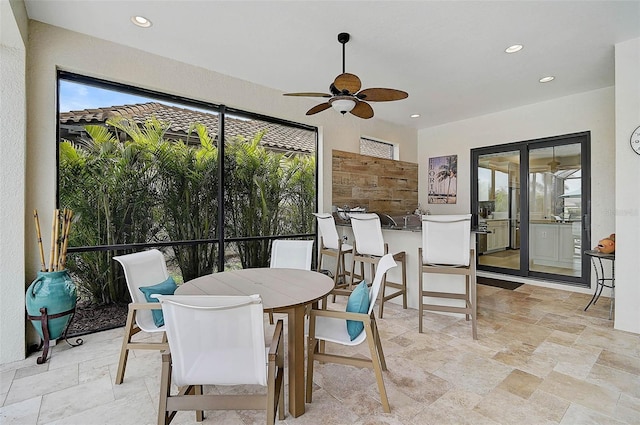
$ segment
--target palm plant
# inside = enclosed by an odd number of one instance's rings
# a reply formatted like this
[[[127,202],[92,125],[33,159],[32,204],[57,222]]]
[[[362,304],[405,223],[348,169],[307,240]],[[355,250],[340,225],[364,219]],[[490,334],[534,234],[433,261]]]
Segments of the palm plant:
[[[106,128],[98,126],[86,126],[89,138],[75,145],[65,140],[60,146],[60,205],[75,211],[74,231],[70,235],[70,246],[86,246],[128,244],[150,239],[158,230],[151,216],[155,201],[151,188],[156,174],[149,161],[149,153],[144,145],[134,142],[124,144],[119,142],[114,134]],[[124,280],[115,278],[110,252],[95,252],[73,255],[68,263],[69,270],[75,274],[80,289],[88,293],[94,301],[102,303],[125,302],[128,297]]]
[[[199,146],[195,147],[182,141],[172,142],[165,140],[158,142],[154,150],[154,156],[158,173],[157,190],[159,203],[163,206],[159,209],[158,217],[171,241],[213,239],[217,232],[216,224],[218,211],[217,192],[218,180],[217,171],[218,151],[205,126],[201,124],[194,124],[189,133],[195,133],[199,140]],[[185,281],[210,273],[214,270],[217,256],[215,244],[208,242],[195,245],[177,245],[172,248]]]
[[[225,144],[225,161],[226,183],[225,188],[226,236],[262,236],[279,234],[280,225],[279,208],[284,191],[284,174],[280,164],[283,154],[266,151],[259,143],[265,131],[256,134],[250,141],[242,136],[236,136]],[[263,241],[257,241],[237,244],[243,268],[267,266],[270,256],[269,244]]]
[[[283,219],[282,228],[283,233],[312,233],[314,228],[315,218],[312,213],[316,211],[315,168],[315,157],[308,155],[292,155],[294,156],[284,158],[282,165],[285,175],[284,181],[286,193],[281,206]]]

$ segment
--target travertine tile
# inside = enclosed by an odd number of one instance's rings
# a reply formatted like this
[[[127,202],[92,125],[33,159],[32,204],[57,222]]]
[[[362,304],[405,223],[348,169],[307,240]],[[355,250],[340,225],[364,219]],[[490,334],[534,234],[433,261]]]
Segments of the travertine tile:
[[[597,363],[598,364],[620,370],[631,374],[640,376],[640,357],[634,357],[606,350],[603,350],[598,358]]]
[[[5,401],[5,406],[38,396],[51,393],[71,387],[78,384],[78,367],[77,364],[65,368],[57,369],[19,379],[14,379],[10,390]]]
[[[6,395],[10,389],[11,385],[16,373],[16,369],[12,369],[0,372],[0,395]]]
[[[640,398],[635,398],[630,396],[626,394],[621,394],[616,410],[614,415],[616,419],[623,421],[627,423],[632,424],[638,423],[640,416]]]
[[[613,321],[608,320],[608,303],[602,303],[582,311],[591,296],[525,285],[513,291],[479,285],[478,341],[471,338],[470,324],[461,318],[433,313],[425,314],[423,334],[417,333],[417,311],[389,303],[385,307],[385,318],[377,319],[388,368],[383,376],[392,412],[383,413],[373,370],[315,362],[313,403],[306,404],[306,413],[295,419],[288,413],[282,424],[437,425],[609,424],[640,424],[640,335],[613,330]],[[133,425],[157,423],[161,359],[158,350],[137,350],[130,353],[123,385],[114,385],[122,334],[122,328],[84,336],[84,346],[72,348],[63,343],[55,346],[50,360],[43,365],[35,365],[38,353],[24,360],[0,366],[0,424],[106,424]],[[266,413],[259,411],[206,411],[204,423],[221,423],[233,425],[264,423]],[[345,347],[332,344],[332,352],[362,357],[369,356],[369,346]],[[178,425],[195,424],[194,412],[179,412],[172,423]],[[246,393],[250,388],[205,387],[205,393]],[[339,297],[331,309],[344,310],[347,297]],[[143,334],[135,338],[157,340],[160,336]]]
[[[537,322],[538,325],[546,327],[551,329],[563,331],[564,333],[579,334],[586,328],[586,325],[582,324],[575,323],[569,320],[570,319],[565,316],[551,313],[547,314]]]
[[[520,397],[524,399],[528,399],[538,387],[542,380],[543,379],[517,369],[511,372],[497,387],[497,388]]]
[[[41,395],[33,398],[25,400],[12,404],[0,408],[0,422],[3,425],[36,425],[41,403]]]
[[[572,402],[603,413],[610,416],[614,412],[619,394],[618,392],[578,379],[553,371],[540,385],[540,389]]]
[[[546,412],[537,408],[537,406],[525,400],[514,394],[499,389],[495,389],[485,396],[477,405],[473,410],[479,413],[494,420],[495,422],[503,424],[525,424],[548,425],[555,425],[557,422],[551,417],[547,417]]]
[[[459,357],[454,358],[444,364],[441,368],[434,372],[435,375],[444,379],[454,386],[481,394],[489,392],[507,377],[512,372],[513,368],[506,366],[499,362],[470,354],[464,353]]]
[[[571,403],[564,399],[538,389],[529,397],[529,401],[535,405],[538,410],[546,417],[554,420],[555,422],[559,423],[563,417],[566,411]]]
[[[555,362],[554,371],[581,379],[586,377],[597,360],[599,353],[593,354],[586,350],[580,350],[573,347],[569,347],[546,341],[538,346],[534,352],[535,355],[541,355],[553,360]]]
[[[114,401],[96,406],[92,408],[65,417],[52,422],[44,423],[42,425],[86,425],[98,422],[102,425],[145,424],[152,424],[157,423],[157,406],[152,404],[146,393],[136,396]],[[183,423],[195,423],[195,417],[187,412],[180,412],[176,417],[176,425]]]
[[[33,357],[33,364],[28,366],[22,367],[15,370],[15,375],[14,379],[19,379],[30,376],[35,375],[49,371],[49,362],[39,365],[36,362],[35,357]]]
[[[46,423],[61,419],[67,416],[72,416],[83,411],[112,402],[114,398],[112,390],[112,384],[109,376],[105,376],[97,380],[87,382],[52,393],[43,396],[42,401],[41,411],[38,423]]]
[[[536,346],[518,341],[514,341],[505,345],[502,350],[492,357],[494,360],[539,377],[546,377],[552,371],[556,364],[555,360],[543,354],[535,354]]]
[[[624,372],[619,370],[596,364],[586,378],[587,381],[612,390],[624,393],[636,398],[640,398],[640,378],[636,375]]]
[[[565,414],[559,425],[574,425],[578,424],[583,425],[622,425],[627,422],[619,421],[612,417],[588,408],[579,404],[572,403]]]

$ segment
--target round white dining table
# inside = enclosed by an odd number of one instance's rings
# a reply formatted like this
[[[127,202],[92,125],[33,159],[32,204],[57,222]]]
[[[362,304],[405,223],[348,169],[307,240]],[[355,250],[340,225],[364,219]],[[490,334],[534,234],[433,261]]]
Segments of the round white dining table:
[[[325,275],[314,271],[291,269],[266,268],[254,268],[221,272],[203,276],[184,283],[175,292],[180,295],[247,295],[258,294],[262,299],[264,312],[286,313],[288,322],[288,342],[287,346],[289,385],[289,411],[296,418],[305,412],[304,393],[305,389],[304,380],[304,322],[305,308],[308,304],[316,302],[325,297],[334,289],[334,280]]]

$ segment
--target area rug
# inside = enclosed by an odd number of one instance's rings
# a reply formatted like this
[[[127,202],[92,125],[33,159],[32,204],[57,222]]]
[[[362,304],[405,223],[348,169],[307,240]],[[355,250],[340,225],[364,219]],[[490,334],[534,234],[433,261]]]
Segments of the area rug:
[[[522,283],[519,283],[501,280],[484,277],[477,277],[477,283],[479,284],[496,287],[510,290],[514,290],[522,285]]]

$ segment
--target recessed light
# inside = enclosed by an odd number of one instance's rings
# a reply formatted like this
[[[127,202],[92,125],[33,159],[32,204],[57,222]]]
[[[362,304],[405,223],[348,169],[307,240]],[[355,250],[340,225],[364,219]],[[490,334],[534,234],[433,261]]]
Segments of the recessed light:
[[[420,117],[420,114],[414,114],[410,115],[410,118],[416,118]]]
[[[132,16],[131,19],[132,23],[137,26],[144,28],[148,28],[152,25],[151,21],[146,18],[142,16]]]
[[[556,78],[553,76],[546,76],[539,79],[540,84],[541,83],[546,83],[554,80]]]
[[[523,45],[517,44],[513,44],[515,45],[510,46],[507,48],[505,50],[506,53],[514,53],[519,51],[523,49]]]

